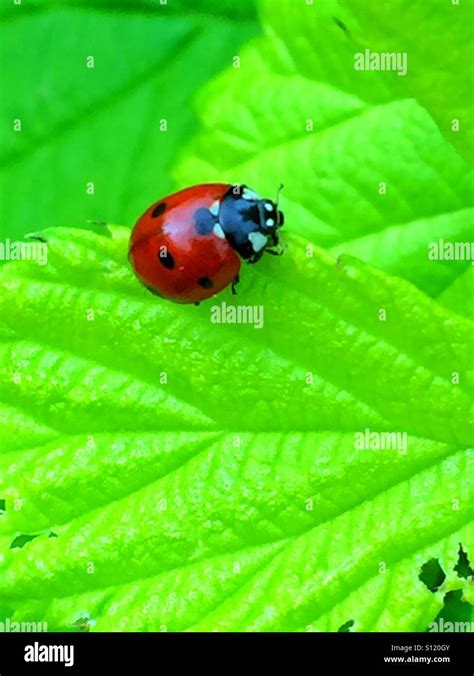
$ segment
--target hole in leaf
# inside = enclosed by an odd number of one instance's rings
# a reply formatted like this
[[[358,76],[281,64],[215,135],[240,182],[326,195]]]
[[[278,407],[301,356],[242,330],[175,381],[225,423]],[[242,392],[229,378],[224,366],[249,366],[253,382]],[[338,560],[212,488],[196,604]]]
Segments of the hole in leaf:
[[[0,515],[6,511],[6,500],[4,499],[0,499]]]
[[[438,559],[432,558],[421,567],[419,578],[431,592],[437,591],[447,577],[440,565]]]
[[[338,632],[350,632],[351,630],[351,628],[354,624],[354,620],[350,620],[348,621],[339,627]]]
[[[444,603],[443,607],[435,618],[433,622],[428,626],[427,631],[444,631],[448,632],[457,631],[471,631],[471,620],[473,608],[470,603],[462,599],[462,590],[453,590],[444,595]],[[469,623],[461,628],[454,623]]]
[[[79,618],[73,622],[72,626],[76,631],[81,632],[89,632],[93,623],[90,617],[84,616]]]
[[[469,559],[467,554],[464,550],[461,543],[459,545],[458,561],[454,569],[458,576],[466,579],[474,576],[474,571],[470,564]]]
[[[45,538],[46,534],[43,530],[43,532],[30,535],[31,534],[21,534],[15,537],[12,541],[10,545],[10,549],[18,548],[19,549],[23,548],[26,544],[30,542],[34,539],[41,535]],[[59,536],[53,531],[49,531],[48,538],[55,538]]]
[[[18,548],[20,549],[24,547],[27,543],[38,537],[39,533],[34,535],[22,534],[16,536],[13,540],[10,545],[10,549]]]

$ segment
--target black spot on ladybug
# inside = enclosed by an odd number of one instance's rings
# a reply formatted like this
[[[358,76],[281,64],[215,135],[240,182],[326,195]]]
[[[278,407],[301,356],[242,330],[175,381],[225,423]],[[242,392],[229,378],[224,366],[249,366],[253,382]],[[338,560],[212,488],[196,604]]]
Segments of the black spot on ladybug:
[[[161,202],[152,210],[151,215],[152,218],[156,218],[161,215],[166,211],[166,204],[165,202]]]
[[[208,209],[204,208],[200,208],[195,211],[194,217],[194,225],[196,230],[199,235],[207,235],[211,234],[214,227],[218,221],[217,217],[212,214]]]
[[[170,270],[174,268],[175,264],[175,262],[173,256],[166,250],[164,251],[160,251],[158,255],[158,259],[161,264],[166,268]]]
[[[198,283],[201,287],[205,289],[209,289],[213,287],[213,280],[207,277],[202,277],[198,279]]]

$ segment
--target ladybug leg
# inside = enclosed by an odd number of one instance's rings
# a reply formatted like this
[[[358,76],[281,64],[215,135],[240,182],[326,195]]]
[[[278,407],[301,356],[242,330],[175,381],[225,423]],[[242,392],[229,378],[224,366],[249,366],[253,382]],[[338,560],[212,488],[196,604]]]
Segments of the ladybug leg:
[[[233,281],[231,286],[232,292],[233,295],[237,295],[236,287],[240,280],[240,276],[238,274]]]
[[[265,252],[271,255],[276,256],[280,256],[284,254],[286,250],[287,246],[278,245],[276,245],[278,246],[265,248]]]
[[[266,249],[262,249],[259,251],[254,253],[247,259],[247,263],[250,264],[254,264],[258,262],[261,258],[262,257],[265,250]]]
[[[194,306],[199,306],[200,304],[200,302],[196,302],[195,301]]]

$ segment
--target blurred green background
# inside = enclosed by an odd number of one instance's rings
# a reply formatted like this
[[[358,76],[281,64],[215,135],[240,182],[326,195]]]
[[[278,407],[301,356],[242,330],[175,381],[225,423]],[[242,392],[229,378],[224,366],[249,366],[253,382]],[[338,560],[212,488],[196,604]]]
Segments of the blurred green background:
[[[197,123],[191,104],[192,96],[212,75],[231,64],[242,43],[259,32],[255,8],[252,1],[172,0],[165,6],[158,0],[147,2],[61,2],[34,0],[18,6],[2,1],[1,20],[0,66],[2,73],[2,99],[0,177],[0,215],[2,232],[18,238],[32,231],[55,225],[84,226],[87,218],[132,225],[147,205],[172,188],[170,169],[178,152],[195,131]],[[12,131],[15,119],[21,119],[21,133]],[[167,120],[167,132],[160,131],[160,120]],[[94,56],[94,68],[87,68],[88,56]],[[94,182],[94,194],[87,194],[87,185]]]

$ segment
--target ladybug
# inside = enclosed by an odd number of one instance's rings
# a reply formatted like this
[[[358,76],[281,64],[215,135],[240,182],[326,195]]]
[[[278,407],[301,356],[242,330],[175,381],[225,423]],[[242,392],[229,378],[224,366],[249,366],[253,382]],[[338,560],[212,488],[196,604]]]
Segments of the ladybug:
[[[278,209],[278,197],[276,202],[261,197],[245,185],[213,183],[193,186],[175,193],[152,204],[138,220],[131,234],[129,249],[129,259],[138,277],[147,288],[160,296],[179,303],[197,303],[216,294],[231,284],[233,293],[238,282],[242,258],[249,263],[256,263],[265,252],[280,256],[278,230],[284,223],[283,213]]]

